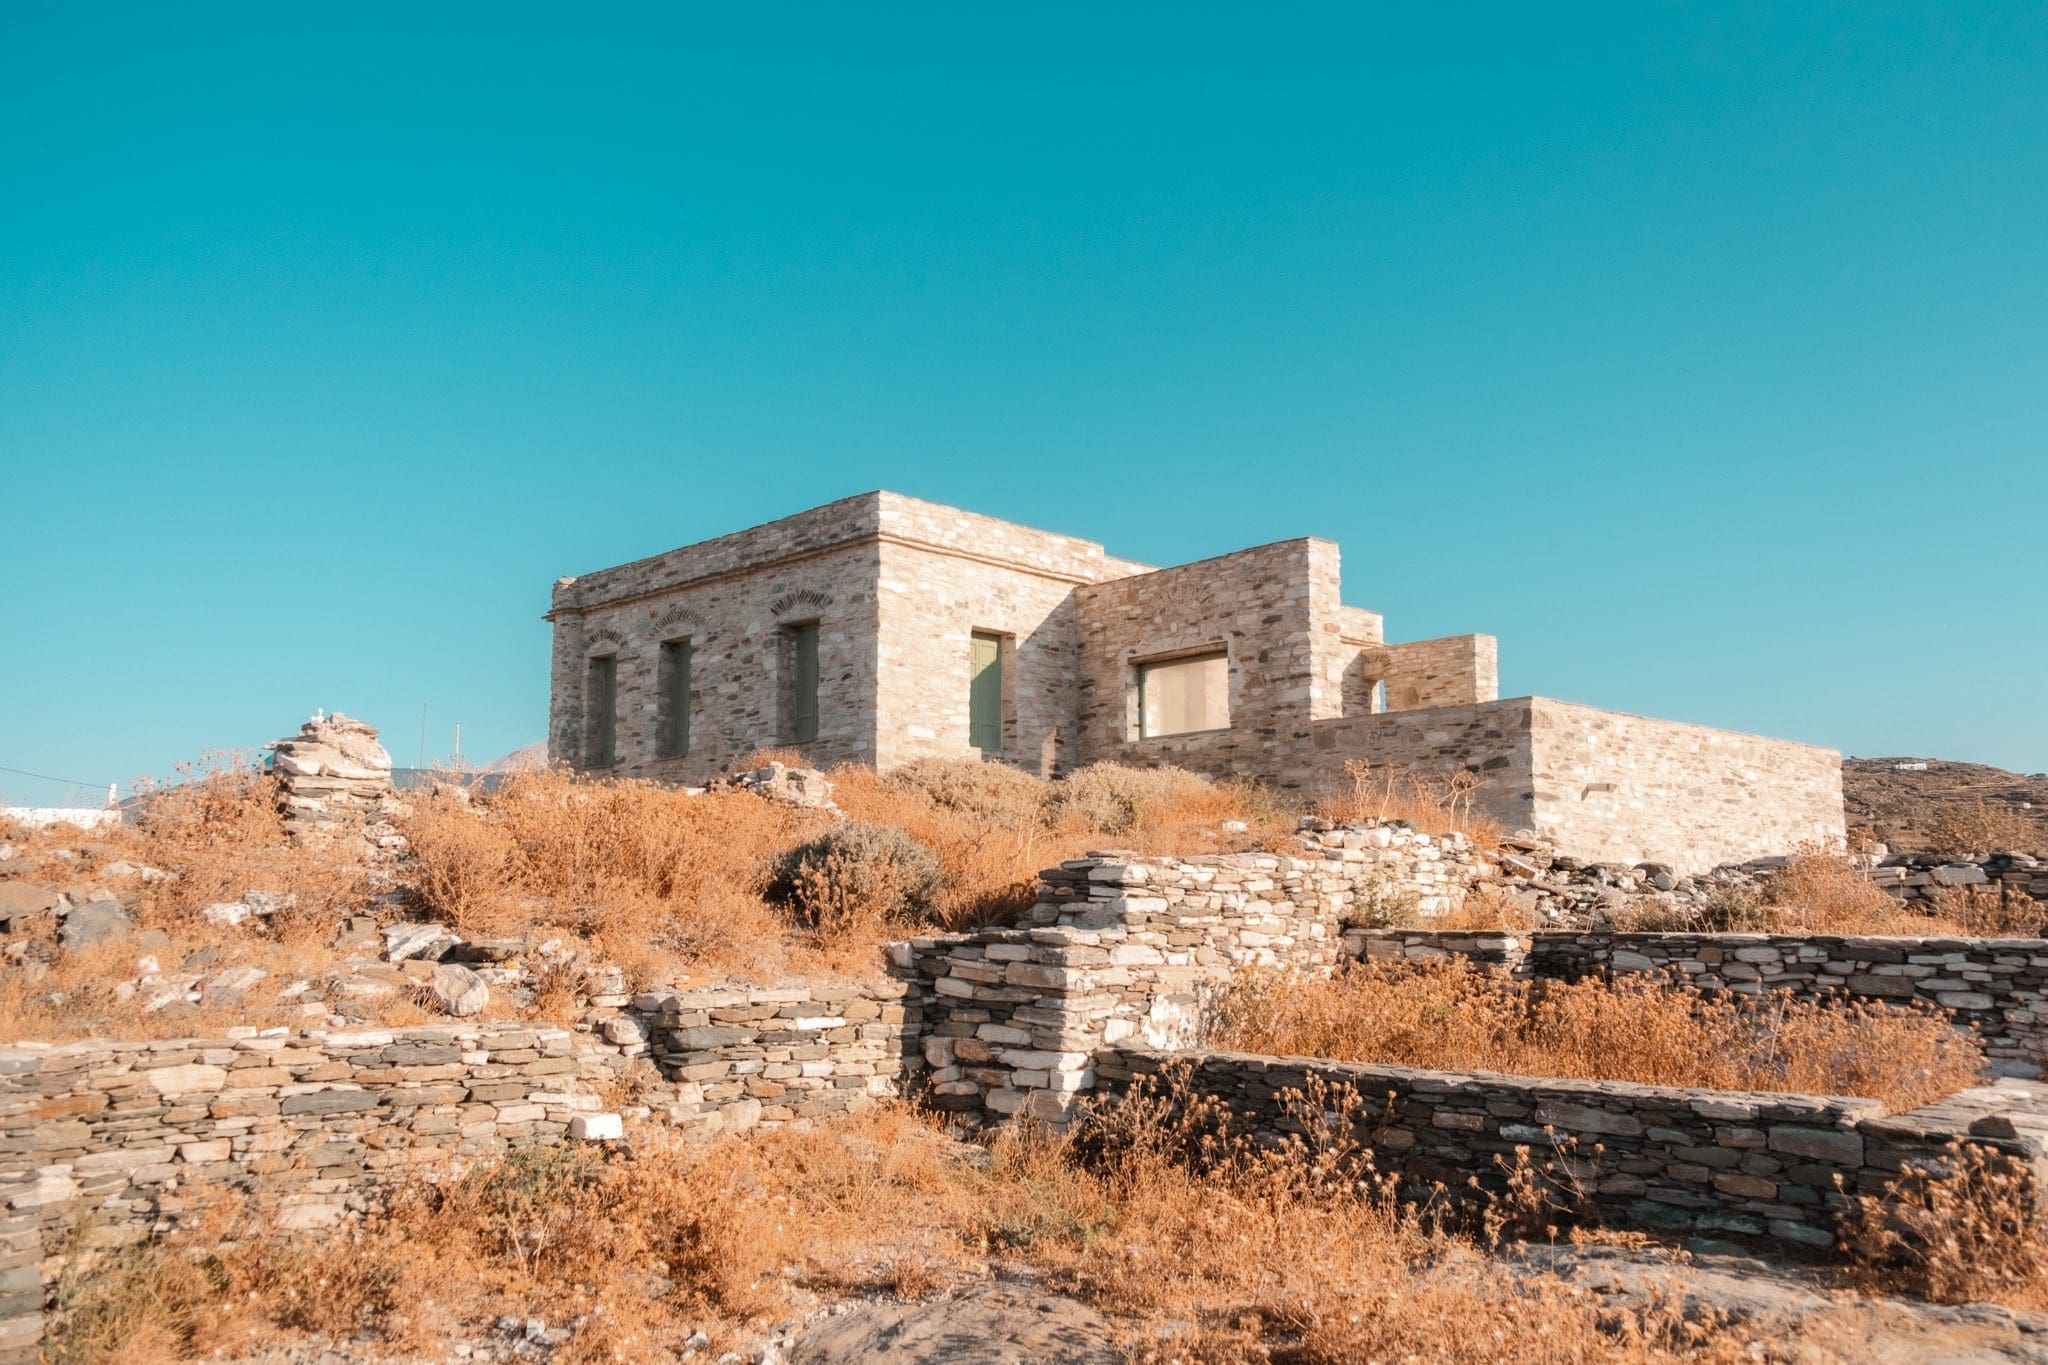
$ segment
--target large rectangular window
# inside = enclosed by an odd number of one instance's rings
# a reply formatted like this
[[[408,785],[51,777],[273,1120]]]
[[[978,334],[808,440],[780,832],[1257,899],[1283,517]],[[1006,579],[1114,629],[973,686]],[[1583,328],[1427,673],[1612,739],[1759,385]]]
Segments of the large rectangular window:
[[[1227,653],[1221,652],[1196,656],[1187,656],[1138,666],[1140,737],[1154,737],[1229,728]]]
[[[819,728],[819,625],[814,622],[790,626],[787,631],[791,686],[787,734],[788,741],[801,743],[816,740]]]
[[[685,756],[689,751],[692,644],[687,640],[665,642],[661,647],[658,665],[657,757],[672,758]]]
[[[1003,705],[1002,644],[1000,636],[976,631],[971,637],[971,663],[969,697],[970,744],[983,754],[999,753],[1002,747],[1002,709]]]
[[[589,659],[585,693],[588,747],[588,764],[593,767],[610,767],[616,761],[617,656],[606,655]]]

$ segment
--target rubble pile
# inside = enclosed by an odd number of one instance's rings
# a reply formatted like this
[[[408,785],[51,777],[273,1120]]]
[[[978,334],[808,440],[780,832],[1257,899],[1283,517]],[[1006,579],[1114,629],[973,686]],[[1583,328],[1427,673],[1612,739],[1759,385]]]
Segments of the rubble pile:
[[[397,808],[389,754],[379,742],[377,728],[337,712],[309,719],[295,736],[274,744],[273,770],[279,782],[280,802],[292,837],[326,836],[345,831],[359,831],[374,848],[397,849],[404,840],[390,821]]]

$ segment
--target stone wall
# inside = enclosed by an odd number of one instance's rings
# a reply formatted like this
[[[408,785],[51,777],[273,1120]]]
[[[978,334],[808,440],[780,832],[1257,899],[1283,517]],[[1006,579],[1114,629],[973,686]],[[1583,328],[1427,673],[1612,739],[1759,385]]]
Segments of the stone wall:
[[[875,760],[879,546],[870,539],[790,556],[758,570],[743,570],[577,609],[556,607],[551,758],[588,767],[592,732],[584,694],[590,659],[608,655],[616,658],[615,774],[700,784],[758,747],[792,748],[811,767]],[[657,758],[662,644],[685,641],[691,648],[691,706],[688,752],[679,758]],[[790,733],[791,627],[818,624],[819,686],[817,739],[798,745]]]
[[[1586,860],[1630,864],[1650,859],[1690,872],[1791,851],[1808,842],[1840,847],[1845,834],[1839,754],[1833,750],[1686,724],[1633,716],[1541,698],[1534,700],[1534,819],[1529,827],[1561,849]]]
[[[675,1087],[667,1112],[676,1122],[733,1131],[843,1113],[877,1098],[903,1095],[906,1082],[921,1069],[922,1010],[918,993],[905,980],[849,983],[807,982],[787,987],[662,993],[635,998],[635,1010],[643,1017],[651,1056]]]
[[[1338,645],[1342,631],[1323,615],[1337,604],[1338,547],[1324,541],[1300,538],[1080,588],[1079,737],[1085,761],[1112,760],[1144,766],[1175,765],[1221,777],[1262,779],[1284,788],[1302,786],[1310,720],[1320,710],[1342,707],[1342,678],[1318,673],[1319,627],[1328,624],[1330,645]],[[1229,729],[1143,738],[1139,736],[1138,667],[1144,662],[1210,651],[1226,651],[1229,661]]]
[[[2037,1172],[2043,1149],[2034,1117],[2042,1101],[2028,1092],[1973,1091],[1914,1115],[1888,1117],[1876,1100],[1727,1092],[1406,1068],[1216,1052],[1169,1053],[1128,1044],[1095,1059],[1095,1074],[1106,1093],[1123,1092],[1137,1079],[1185,1065],[1195,1094],[1221,1096],[1252,1133],[1272,1138],[1296,1131],[1283,1096],[1304,1091],[1312,1076],[1356,1092],[1377,1169],[1421,1185],[1440,1181],[1459,1192],[1472,1180],[1495,1192],[1502,1188],[1502,1163],[1526,1148],[1537,1168],[1570,1173],[1598,1212],[1622,1224],[1742,1233],[1820,1249],[1834,1246],[1838,1216],[1853,1194],[1878,1194],[1905,1169],[1937,1162],[1948,1140],[1959,1136],[2014,1157],[2028,1172]]]
[[[1094,1060],[1101,1049],[1134,1038],[1156,1046],[1189,1046],[1200,1037],[1209,1008],[1234,974],[1248,967],[1278,966],[1325,974],[1344,956],[1344,924],[1399,897],[1405,909],[1448,909],[1461,894],[1472,853],[1461,838],[1440,840],[1400,828],[1309,832],[1300,855],[1240,854],[1174,859],[1104,854],[1065,863],[1044,873],[1040,900],[1021,928],[911,940],[893,949],[899,968],[926,986],[924,1046],[931,1092],[938,1107],[979,1116],[1016,1114],[1061,1123],[1094,1082]]]
[[[1364,661],[1385,685],[1385,710],[1405,711],[1488,702],[1498,699],[1498,644],[1494,636],[1467,634],[1388,646]]]
[[[2012,1075],[2039,1076],[2048,1065],[2048,940],[1875,936],[1637,933],[1542,933],[1532,936],[1527,969],[1536,976],[1571,978],[1592,974],[1650,971],[1675,973],[1696,989],[1753,992],[1784,990],[1808,999],[1841,993],[1886,1002],[1921,1001],[1975,1028],[1996,1068]]]
[[[1474,805],[1510,831],[1525,830],[1577,859],[1627,865],[1654,860],[1686,873],[1792,851],[1806,842],[1841,846],[1844,836],[1839,755],[1834,750],[1622,714],[1534,696],[1318,722],[1313,732],[1315,765],[1305,784],[1317,792],[1343,789],[1345,760],[1363,756],[1377,768],[1471,772],[1480,779]]]
[[[1419,773],[1470,771],[1480,780],[1473,794],[1475,808],[1509,830],[1531,828],[1536,817],[1534,728],[1536,703],[1534,698],[1514,698],[1461,706],[1357,715],[1321,722],[1314,728],[1308,789],[1318,794],[1340,792],[1350,784],[1343,767],[1348,759],[1364,758],[1377,770],[1404,769]]]
[[[881,980],[649,994],[573,1029],[512,1023],[338,1032],[233,1029],[227,1037],[0,1047],[0,1361],[33,1358],[46,1286],[80,1226],[95,1249],[133,1241],[232,1190],[275,1201],[284,1228],[321,1227],[368,1207],[381,1191],[410,1175],[537,1143],[619,1136],[616,1096],[630,1096],[625,1112],[711,1135],[834,1115],[901,1093],[919,1070],[920,995],[908,981]]]
[[[1960,893],[1987,896],[2009,905],[2021,897],[2048,903],[2048,860],[2020,853],[1999,853],[1962,858],[1918,853],[1891,855],[1867,871],[1871,882],[1908,904],[1930,906],[1942,895]]]

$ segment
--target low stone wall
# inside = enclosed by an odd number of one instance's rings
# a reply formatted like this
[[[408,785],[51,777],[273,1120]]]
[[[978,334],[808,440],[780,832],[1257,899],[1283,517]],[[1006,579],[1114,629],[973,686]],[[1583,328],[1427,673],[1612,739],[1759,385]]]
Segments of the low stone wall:
[[[1351,931],[1345,939],[1352,956],[1374,963],[1457,958],[1534,977],[1564,979],[1632,972],[1665,973],[1699,990],[1757,993],[1785,990],[1802,999],[1854,997],[1895,1002],[1918,1001],[1943,1011],[1978,1034],[1995,1071],[2015,1077],[2038,1077],[2048,1071],[2048,940],[1867,936],[1583,932],[1491,933],[1400,929]]]
[[[901,1091],[918,1068],[919,992],[905,980],[653,993],[573,1030],[516,1023],[304,1033],[239,1029],[222,1038],[0,1047],[0,1362],[33,1359],[46,1287],[78,1229],[86,1227],[88,1249],[134,1242],[231,1190],[275,1200],[283,1228],[325,1227],[366,1208],[385,1189],[409,1175],[532,1144],[619,1135],[617,1108],[708,1134],[838,1114]]]
[[[423,1166],[561,1138],[582,1118],[605,1109],[596,1087],[628,1063],[622,1054],[558,1028],[490,1025],[300,1035],[239,1029],[226,1038],[0,1048],[0,1188],[9,1216],[0,1233],[7,1260],[0,1302],[16,1312],[0,1326],[0,1341],[30,1351],[39,1334],[44,1283],[81,1226],[91,1248],[132,1242],[226,1190],[259,1192],[277,1200],[282,1227],[325,1226],[366,1205],[374,1190]]]
[[[1978,1091],[1926,1114],[1888,1117],[1876,1100],[1729,1092],[1418,1069],[1218,1052],[1169,1052],[1126,1046],[1095,1059],[1100,1085],[1110,1093],[1185,1064],[1194,1093],[1222,1097],[1248,1132],[1268,1139],[1301,1130],[1287,1113],[1287,1092],[1302,1092],[1312,1076],[1356,1092],[1377,1169],[1423,1186],[1503,1188],[1503,1165],[1525,1148],[1538,1169],[1576,1184],[1599,1214],[1618,1223],[1756,1235],[1818,1250],[1835,1246],[1838,1218],[1855,1194],[1878,1194],[1905,1170],[1938,1162],[1949,1140],[1960,1137],[2010,1155],[2037,1178],[2044,1145],[2029,1118],[2037,1098]],[[1998,1136],[1969,1135],[2015,1107],[2024,1115]]]
[[[2048,1062],[2048,940],[1867,936],[1633,933],[1542,933],[1532,936],[1528,969],[1536,976],[1571,978],[1589,974],[1651,971],[1675,973],[1697,989],[1756,993],[1783,989],[1808,1000],[1839,993],[1891,1002],[1918,1001],[1939,1008],[1977,1031],[1996,1070],[2014,1076],[2040,1076]]]
[[[795,987],[665,993],[635,998],[636,1018],[611,1028],[646,1031],[651,1055],[675,1089],[667,1111],[676,1122],[730,1131],[839,1114],[877,1098],[901,1095],[907,1079],[923,1068],[918,1043],[923,1014],[920,995],[908,981],[805,983]]]
[[[1873,883],[1908,904],[1931,906],[1943,894],[1988,894],[2003,903],[2011,903],[2021,896],[2048,903],[2048,861],[2025,854],[1999,853],[1972,859],[1953,859],[1924,854],[1896,854],[1869,868],[1866,874]]]
[[[1093,1083],[1092,1059],[1097,1049],[1134,1037],[1162,1047],[1192,1045],[1213,998],[1236,972],[1252,966],[1281,966],[1326,975],[1344,955],[1343,924],[1397,896],[1442,908],[1465,880],[1457,869],[1472,858],[1466,843],[1385,826],[1307,831],[1300,855],[1235,854],[1181,859],[1100,853],[1044,872],[1040,900],[1019,929],[914,939],[895,948],[897,968],[927,987],[925,1053],[932,1096],[940,1107],[967,1114],[1017,1114],[1061,1123]]]

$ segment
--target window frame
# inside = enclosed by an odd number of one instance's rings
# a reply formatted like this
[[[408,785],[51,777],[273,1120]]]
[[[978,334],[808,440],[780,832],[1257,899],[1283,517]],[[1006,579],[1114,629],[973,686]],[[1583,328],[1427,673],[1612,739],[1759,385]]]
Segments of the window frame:
[[[1224,644],[1133,660],[1132,665],[1135,672],[1136,720],[1135,728],[1137,740],[1178,738],[1183,736],[1221,733],[1234,728],[1234,709],[1231,696],[1232,664],[1229,648]],[[1159,668],[1218,660],[1223,666],[1223,698],[1224,721],[1223,725],[1158,732],[1151,731],[1147,724],[1147,684],[1149,671]]]

